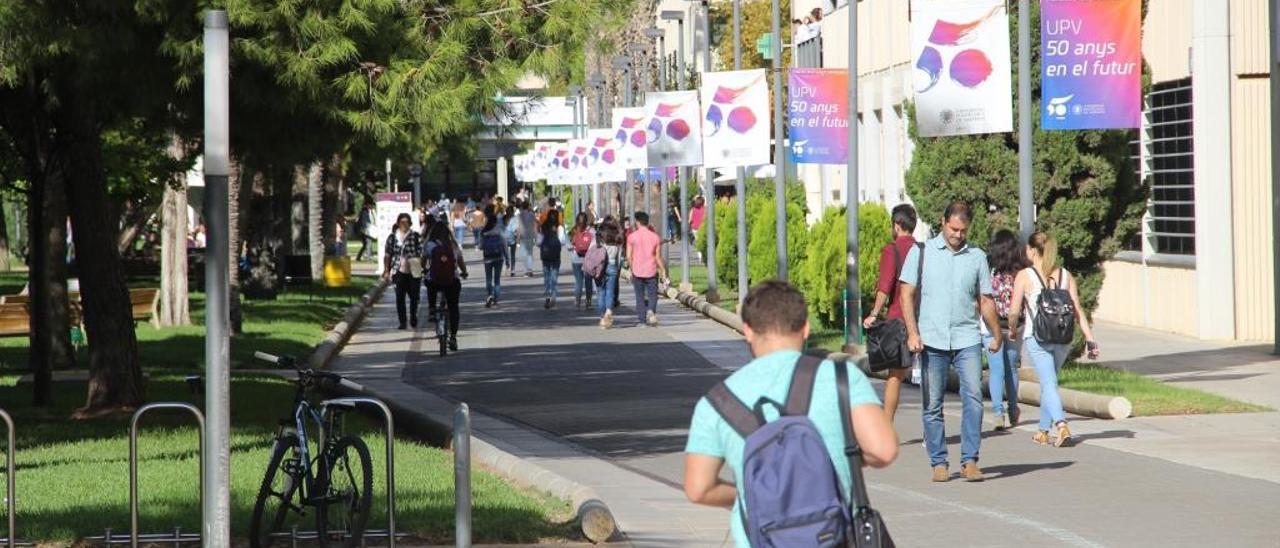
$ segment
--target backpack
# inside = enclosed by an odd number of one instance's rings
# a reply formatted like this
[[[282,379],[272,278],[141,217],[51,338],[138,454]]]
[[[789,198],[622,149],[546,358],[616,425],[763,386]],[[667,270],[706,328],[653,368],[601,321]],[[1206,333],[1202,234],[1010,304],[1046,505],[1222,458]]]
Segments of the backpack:
[[[482,235],[481,246],[483,256],[486,261],[498,260],[504,258],[504,250],[503,241],[501,235],[491,232],[487,232]]]
[[[456,278],[457,263],[452,244],[448,242],[443,242],[436,245],[431,252],[430,259],[430,267],[429,272],[431,283],[437,285],[442,285],[451,284]]]
[[[579,257],[585,257],[591,246],[593,238],[591,233],[587,230],[581,230],[576,232],[572,242],[574,250]]]
[[[562,243],[557,235],[544,235],[540,244],[540,257],[543,262],[555,263],[560,261],[561,257]]]
[[[1076,310],[1065,282],[1065,271],[1059,269],[1059,279],[1058,287],[1052,288],[1045,284],[1038,271],[1031,268],[1042,288],[1035,304],[1035,316],[1033,324],[1033,335],[1038,342],[1049,344],[1071,344],[1074,339],[1076,319]]]
[[[583,272],[592,278],[598,280],[603,278],[608,262],[608,255],[606,249],[597,243],[588,250],[584,257],[582,265]]]
[[[870,508],[861,471],[863,459],[849,417],[848,375],[846,362],[836,362],[838,399],[851,475],[853,504],[846,501],[830,456],[820,433],[808,415],[815,380],[822,359],[810,356],[801,356],[793,373],[787,399],[780,409],[781,415],[771,423],[764,420],[764,404],[779,405],[762,397],[751,409],[740,401],[721,381],[706,396],[713,407],[735,431],[745,439],[743,477],[738,478],[739,499],[738,510],[751,546],[845,546],[874,547],[893,546],[879,514]]]

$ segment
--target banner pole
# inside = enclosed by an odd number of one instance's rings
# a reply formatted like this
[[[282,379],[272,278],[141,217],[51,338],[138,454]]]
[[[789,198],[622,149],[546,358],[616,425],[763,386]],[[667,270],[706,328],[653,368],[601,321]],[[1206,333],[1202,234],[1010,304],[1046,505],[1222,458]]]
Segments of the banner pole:
[[[860,293],[858,279],[859,182],[858,177],[859,146],[857,126],[858,112],[858,31],[857,2],[849,2],[847,6],[849,34],[847,87],[848,111],[847,137],[849,145],[846,164],[846,188],[845,192],[846,212],[846,275],[845,294],[846,351],[854,355],[861,355],[862,335]]]
[[[1018,0],[1018,61],[1019,159],[1019,226],[1024,243],[1034,230],[1033,175],[1033,145],[1031,85],[1032,81],[1031,44],[1031,22],[1029,0]]]

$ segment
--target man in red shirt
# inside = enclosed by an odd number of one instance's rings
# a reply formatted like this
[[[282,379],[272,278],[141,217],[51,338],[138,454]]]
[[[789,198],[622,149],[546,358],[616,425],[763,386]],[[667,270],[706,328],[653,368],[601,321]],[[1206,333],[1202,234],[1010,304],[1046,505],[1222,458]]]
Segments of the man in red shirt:
[[[638,226],[627,236],[626,253],[627,261],[631,268],[631,276],[636,298],[636,309],[640,326],[648,325],[652,327],[657,325],[656,308],[659,275],[666,278],[665,266],[660,255],[661,238],[649,225],[649,216],[644,211],[634,213],[634,218]]]
[[[863,321],[864,328],[869,328],[876,320],[886,303],[890,303],[886,320],[903,318],[898,282],[901,269],[911,249],[917,243],[912,235],[917,223],[917,214],[913,207],[907,204],[902,204],[895,207],[892,212],[892,217],[894,241],[882,248],[879,266],[879,274],[875,304],[870,313]],[[908,372],[908,368],[889,369],[884,392],[884,409],[891,423],[895,415],[902,383]]]

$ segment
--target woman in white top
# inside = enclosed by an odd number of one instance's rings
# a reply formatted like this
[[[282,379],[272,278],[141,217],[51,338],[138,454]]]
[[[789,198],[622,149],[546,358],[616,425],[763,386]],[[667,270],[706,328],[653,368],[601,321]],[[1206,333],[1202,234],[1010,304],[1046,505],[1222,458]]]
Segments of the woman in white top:
[[[1078,294],[1077,283],[1068,271],[1057,266],[1057,243],[1045,232],[1036,232],[1029,238],[1026,250],[1028,259],[1032,265],[1018,273],[1014,283],[1009,314],[1009,324],[1014,338],[1021,337],[1027,357],[1036,370],[1041,388],[1041,410],[1039,428],[1032,441],[1044,445],[1050,444],[1050,427],[1056,429],[1056,439],[1051,443],[1061,448],[1071,437],[1058,390],[1058,370],[1066,359],[1071,345],[1040,342],[1034,335],[1034,325],[1037,312],[1037,299],[1046,287],[1067,289],[1076,312],[1076,322],[1085,338],[1087,354],[1090,359],[1097,359],[1099,351],[1089,324],[1083,313]],[[1022,310],[1027,310],[1027,321],[1022,324],[1022,330],[1016,329]]]

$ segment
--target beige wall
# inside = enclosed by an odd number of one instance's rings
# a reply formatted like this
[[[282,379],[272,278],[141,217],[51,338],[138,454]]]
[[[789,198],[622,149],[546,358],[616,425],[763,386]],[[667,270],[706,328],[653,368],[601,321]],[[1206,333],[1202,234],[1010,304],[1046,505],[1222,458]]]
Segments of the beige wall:
[[[1269,80],[1265,78],[1236,79],[1233,86],[1232,177],[1234,241],[1235,248],[1234,263],[1236,339],[1245,340],[1272,340],[1274,336],[1274,281],[1272,277],[1273,239],[1271,212],[1272,205],[1269,118]]]
[[[909,48],[910,41],[907,2],[900,0],[862,0],[858,2],[859,32],[858,73],[864,76],[870,73],[880,72],[892,66],[907,63],[910,55]],[[848,15],[846,6],[842,5],[833,12],[825,16],[822,22],[823,51],[824,67],[848,67]],[[814,7],[820,6],[820,2],[816,0],[796,0],[793,4],[793,12],[801,17]]]
[[[1232,64],[1234,74],[1253,75],[1264,75],[1269,73],[1268,63],[1269,59],[1268,28],[1267,22],[1269,18],[1267,0],[1230,0],[1231,4]]]
[[[1197,336],[1196,270],[1189,268],[1152,266],[1120,261],[1104,262],[1105,281],[1093,317],[1098,320],[1102,320],[1191,336]]]
[[[1184,78],[1190,76],[1190,54],[1192,31],[1192,0],[1151,0],[1144,25],[1143,38],[1143,56],[1152,69],[1153,82],[1161,82]],[[1242,0],[1251,2],[1256,0]]]

